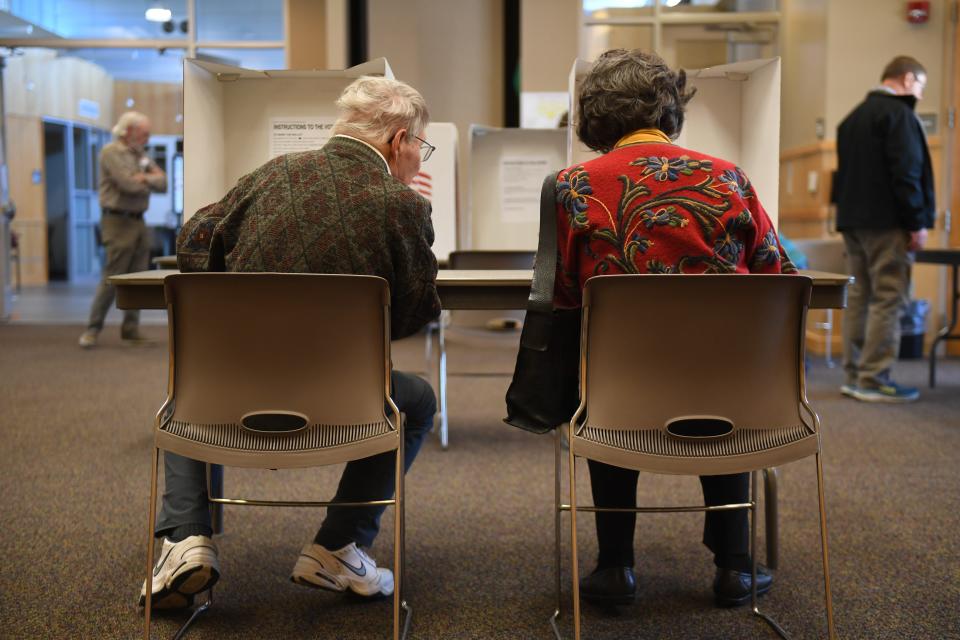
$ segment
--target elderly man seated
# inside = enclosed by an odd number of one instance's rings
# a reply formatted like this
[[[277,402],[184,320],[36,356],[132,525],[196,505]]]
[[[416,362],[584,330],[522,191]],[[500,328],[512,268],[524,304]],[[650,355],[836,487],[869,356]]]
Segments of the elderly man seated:
[[[429,115],[423,96],[405,83],[381,77],[360,77],[344,90],[337,102],[339,114],[331,139],[322,149],[279,156],[239,180],[223,199],[198,211],[184,226],[178,239],[178,265],[182,271],[308,272],[375,275],[387,279],[391,293],[391,331],[394,339],[410,335],[438,316],[440,308],[435,282],[438,266],[430,247],[434,238],[429,201],[408,187],[433,148],[423,138]],[[212,586],[219,579],[220,569],[209,516],[204,463],[166,452],[164,458],[166,487],[156,529],[164,544],[152,578],[152,604],[155,609],[189,606],[195,594]],[[291,581],[306,586],[375,597],[393,594],[394,577],[364,551],[375,540],[384,506],[368,507],[330,507],[315,537],[305,545],[292,570]],[[433,422],[437,402],[429,384],[416,376],[394,370],[391,375],[391,397],[406,419],[404,438],[406,469],[410,466]],[[388,452],[346,464],[334,499],[335,503],[390,499],[396,487],[393,453]],[[139,602],[145,602],[145,583]]]

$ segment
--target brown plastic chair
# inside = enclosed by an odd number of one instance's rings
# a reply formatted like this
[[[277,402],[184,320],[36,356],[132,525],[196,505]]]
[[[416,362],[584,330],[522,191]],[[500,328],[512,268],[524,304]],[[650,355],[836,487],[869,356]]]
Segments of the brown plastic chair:
[[[576,521],[578,511],[601,511],[598,507],[576,505],[576,457],[582,457],[621,467],[662,474],[713,475],[751,472],[751,499],[747,504],[715,506],[641,507],[636,512],[695,511],[746,508],[751,512],[751,551],[756,572],[757,471],[813,455],[816,459],[827,624],[830,638],[835,638],[829,576],[819,419],[806,399],[803,359],[805,319],[812,279],[793,275],[617,275],[589,278],[584,290],[581,342],[581,404],[564,431],[569,441],[569,505],[560,504],[560,436],[556,449],[557,549],[559,557],[559,512],[570,510],[571,528],[574,627],[576,639],[580,637],[580,619]],[[755,592],[751,600],[752,610],[784,638],[787,634],[771,617],[759,611]]]
[[[449,338],[482,347],[504,347],[518,350],[520,332],[525,314],[524,310],[501,310],[493,311],[471,310],[453,310],[445,312],[434,325],[437,341],[437,384],[439,400],[438,415],[440,440],[442,449],[447,449],[449,444],[449,433],[447,403],[447,356],[446,343]],[[474,270],[515,270],[532,268],[536,252],[520,250],[458,250],[450,253],[448,263],[451,269]],[[433,367],[433,330],[427,334],[426,351],[427,362]],[[461,373],[456,375],[512,375],[512,371],[501,373]]]
[[[147,562],[148,585],[153,566],[158,462],[160,449],[212,464],[271,469],[309,467],[342,463],[389,451],[396,452],[396,499],[342,504],[347,507],[389,503],[395,507],[394,591],[393,638],[400,638],[400,608],[407,609],[404,636],[411,614],[401,595],[403,532],[403,445],[401,416],[390,397],[390,299],[387,281],[374,276],[258,273],[195,273],[169,276],[163,281],[168,310],[170,357],[167,399],[157,415],[151,481]],[[327,507],[331,502],[210,498],[220,504]],[[151,590],[147,589],[144,635],[150,634]],[[211,605],[212,597],[197,609],[178,634]]]

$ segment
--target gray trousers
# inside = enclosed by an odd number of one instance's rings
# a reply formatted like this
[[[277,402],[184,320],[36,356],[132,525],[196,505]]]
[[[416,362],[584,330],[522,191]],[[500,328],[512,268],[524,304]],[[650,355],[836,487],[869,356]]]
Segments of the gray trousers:
[[[909,233],[902,229],[875,230],[858,229],[843,231],[848,258],[849,273],[856,278],[848,293],[848,304],[843,317],[844,368],[847,383],[866,388],[873,388],[890,381],[890,370],[898,355],[900,339],[900,317],[909,300],[910,277],[913,254],[908,251]]]
[[[92,302],[88,325],[88,329],[98,332],[102,330],[105,318],[115,299],[115,288],[108,282],[108,278],[114,275],[147,270],[149,266],[149,258],[150,244],[149,231],[142,218],[137,219],[119,215],[104,213],[101,219],[101,237],[106,250],[106,262],[104,266],[101,279]],[[139,310],[125,310],[120,335],[125,338],[135,336],[139,325]]]

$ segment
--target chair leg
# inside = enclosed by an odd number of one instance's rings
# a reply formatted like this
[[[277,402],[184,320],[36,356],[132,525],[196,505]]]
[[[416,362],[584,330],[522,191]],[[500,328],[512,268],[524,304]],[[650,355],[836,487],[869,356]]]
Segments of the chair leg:
[[[555,476],[554,480],[555,498],[555,516],[554,520],[555,544],[554,550],[555,554],[555,585],[556,607],[550,619],[550,624],[557,640],[562,640],[558,625],[562,609],[561,564],[561,448],[562,437],[561,428],[555,429]]]
[[[826,314],[825,329],[826,329],[824,354],[825,356],[825,363],[830,368],[834,367],[835,363],[832,357],[832,346],[833,324],[833,309],[827,309]]]
[[[784,640],[790,640],[785,631],[775,620],[765,613],[760,611],[758,607],[757,582],[757,570],[758,566],[757,551],[757,519],[758,477],[756,471],[751,471],[750,476],[750,537],[750,550],[752,562],[751,571],[751,612],[762,619]]]
[[[151,484],[148,523],[147,562],[145,577],[144,628],[144,640],[150,640],[150,628],[152,608],[152,580],[154,560],[154,532],[156,521],[156,508],[159,449],[154,446],[151,468]]]
[[[821,455],[819,450],[816,455],[818,490],[823,567],[824,577],[825,603],[829,640],[835,640],[837,636],[834,622],[832,597],[829,570],[828,541],[825,507],[825,496],[823,486],[823,473]]]
[[[393,620],[393,640],[400,640],[400,614],[401,606],[405,605],[402,598],[403,578],[403,556],[402,549],[404,542],[403,530],[404,520],[403,484],[404,480],[403,457],[404,442],[402,429],[401,429],[399,446],[396,451],[395,478],[395,502],[394,506],[395,526],[394,555],[394,577]]]
[[[571,537],[571,574],[573,586],[573,606],[574,636],[575,640],[580,640],[580,612],[579,589],[578,560],[576,506],[577,506],[576,485],[575,456],[573,450],[571,433],[571,445],[569,449],[569,482]]]
[[[442,318],[438,325],[438,333],[439,372],[438,376],[439,414],[440,423],[439,432],[441,447],[444,451],[448,448],[449,444],[448,414],[447,393],[447,354],[445,346],[445,332]]]
[[[767,565],[771,569],[775,571],[778,567],[779,549],[778,506],[778,492],[779,472],[777,468],[768,468],[763,470],[764,478],[764,507]]]

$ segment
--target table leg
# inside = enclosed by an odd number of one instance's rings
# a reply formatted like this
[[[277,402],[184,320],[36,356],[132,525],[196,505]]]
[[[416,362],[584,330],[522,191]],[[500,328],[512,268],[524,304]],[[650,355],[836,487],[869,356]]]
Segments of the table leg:
[[[947,326],[940,330],[931,345],[929,359],[930,357],[929,370],[929,384],[930,388],[935,388],[936,355],[936,350],[939,342],[954,339],[960,339],[960,336],[951,336],[957,322],[957,312],[958,300],[960,300],[960,283],[958,283],[958,265],[953,263],[952,268],[953,292],[951,310],[951,314]]]

